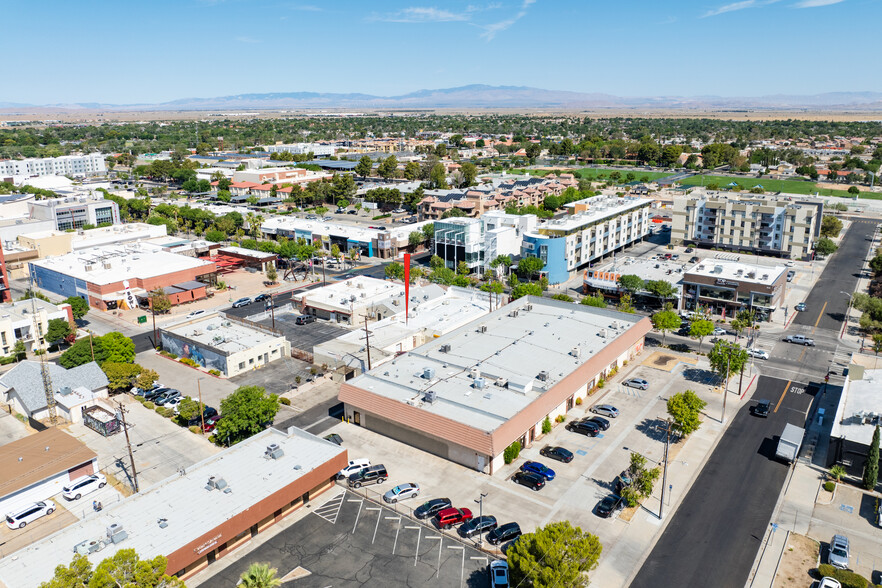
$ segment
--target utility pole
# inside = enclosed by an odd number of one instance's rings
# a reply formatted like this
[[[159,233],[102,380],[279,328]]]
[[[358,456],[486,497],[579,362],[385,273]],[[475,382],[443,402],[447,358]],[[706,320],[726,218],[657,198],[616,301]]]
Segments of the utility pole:
[[[479,504],[479,518],[483,517],[483,499],[489,494],[485,493],[480,493],[479,499],[475,500],[475,503]],[[479,546],[482,547],[483,545],[483,533],[479,533]]]
[[[156,334],[155,309],[154,306],[154,301],[152,293],[148,293],[148,299],[150,303],[150,307],[152,316],[153,330],[153,346],[155,350],[158,346]]]
[[[368,368],[369,372],[372,368],[371,363],[370,349],[369,336],[370,332],[368,329],[368,317],[369,316],[365,315],[365,330],[366,348]]]
[[[274,308],[275,307],[273,294],[270,294],[269,300],[269,304],[271,312],[272,320],[272,328],[275,329]]]
[[[89,331],[89,338],[91,354],[91,359],[94,363],[95,360],[93,342],[92,337],[92,333],[93,332]]]
[[[116,401],[121,415],[121,418],[126,439],[127,447],[130,459],[130,465],[132,470],[133,488],[135,493],[139,493],[139,485],[137,479],[137,474],[127,427],[125,416],[127,411],[120,401]]]
[[[204,429],[205,425],[204,418],[205,412],[204,407],[202,403],[201,390],[201,378],[197,378],[197,386],[199,401],[199,405],[201,424],[201,434],[205,435],[204,434]]]
[[[667,472],[669,448],[670,433],[673,423],[670,419],[665,420],[666,426],[665,430],[666,434],[663,464],[663,480],[661,496],[661,500],[659,514],[659,519],[661,520],[663,516],[663,509],[665,498],[665,493],[667,486],[666,477],[667,479]]]
[[[725,424],[726,408],[726,403],[728,392],[729,375],[730,369],[731,347],[727,347],[727,369],[725,387],[723,393],[723,404],[721,420],[721,424]]]

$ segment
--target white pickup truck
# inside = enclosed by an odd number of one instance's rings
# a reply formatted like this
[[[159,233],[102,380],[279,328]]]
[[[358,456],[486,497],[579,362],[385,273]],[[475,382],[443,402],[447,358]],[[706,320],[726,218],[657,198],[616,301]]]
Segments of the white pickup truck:
[[[797,335],[789,335],[784,338],[785,342],[800,344],[806,346],[814,346],[815,344],[814,340],[810,338],[803,335],[795,334]]]

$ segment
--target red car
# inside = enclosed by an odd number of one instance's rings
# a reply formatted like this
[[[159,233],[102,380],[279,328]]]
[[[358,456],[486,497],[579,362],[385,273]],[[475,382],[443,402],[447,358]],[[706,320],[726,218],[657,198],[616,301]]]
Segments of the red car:
[[[206,433],[212,432],[215,429],[218,422],[222,417],[219,415],[215,415],[207,419],[206,419],[202,430]]]
[[[453,508],[448,508],[441,511],[435,515],[434,520],[435,525],[440,529],[445,530],[450,528],[451,526],[465,522],[471,519],[473,515],[469,509],[465,508],[461,509]]]

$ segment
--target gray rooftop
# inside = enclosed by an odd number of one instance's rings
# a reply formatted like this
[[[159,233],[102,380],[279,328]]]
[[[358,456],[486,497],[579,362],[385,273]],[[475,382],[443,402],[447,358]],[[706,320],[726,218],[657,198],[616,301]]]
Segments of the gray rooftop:
[[[284,339],[281,335],[277,335],[261,329],[247,327],[240,323],[229,320],[223,315],[214,313],[162,328],[162,332],[186,338],[207,348],[218,350],[227,355],[245,351],[261,344]]]
[[[401,402],[418,403],[430,390],[436,394],[435,403],[423,402],[423,409],[488,432],[495,430],[643,318],[635,315],[542,298],[526,297],[517,300],[465,326],[461,327],[350,381],[352,385]],[[470,371],[476,367],[485,383],[484,388],[476,388]],[[508,379],[509,387],[496,385],[501,378]],[[426,367],[434,371],[430,378],[424,378]],[[548,373],[544,382],[539,379],[540,372]],[[527,388],[522,390],[511,388],[514,383]]]
[[[45,393],[42,382],[40,363],[35,361],[23,361],[8,372],[0,377],[0,388],[14,388],[27,410],[31,413],[44,409],[47,405]],[[68,387],[72,389],[83,387],[93,391],[106,387],[109,380],[95,361],[74,368],[66,369],[53,363],[48,363],[49,371],[53,386],[56,392],[63,387]]]
[[[186,469],[184,474],[170,477],[154,486],[111,506],[17,552],[13,555],[0,560],[0,580],[9,587],[30,588],[50,579],[57,564],[70,562],[74,546],[87,539],[105,538],[106,527],[114,523],[121,525],[129,537],[118,544],[109,543],[105,549],[90,556],[93,565],[123,549],[133,548],[142,559],[171,554],[226,521],[244,512],[260,501],[291,484],[346,450],[332,443],[300,430],[292,428],[289,435],[274,429],[269,429]],[[205,489],[210,476],[226,481],[231,493]],[[277,443],[285,454],[278,459],[267,459],[264,455],[266,447]],[[166,519],[167,527],[161,529],[158,523],[159,518]]]
[[[866,369],[862,380],[850,380],[843,392],[843,396],[838,406],[836,416],[828,415],[827,419],[833,417],[833,427],[830,434],[831,438],[844,437],[850,441],[870,446],[877,421],[882,425],[882,402],[880,402],[880,390],[882,390],[882,369]]]

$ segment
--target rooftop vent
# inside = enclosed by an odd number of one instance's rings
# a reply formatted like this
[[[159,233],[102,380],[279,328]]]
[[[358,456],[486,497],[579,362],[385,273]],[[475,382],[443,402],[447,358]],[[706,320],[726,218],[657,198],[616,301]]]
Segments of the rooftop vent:
[[[481,325],[477,328],[477,332],[482,333],[486,333],[487,331],[487,326],[485,325]]]
[[[509,313],[509,317],[511,317],[513,318],[518,316],[519,312],[518,310],[514,310]]]
[[[600,329],[599,330],[598,335],[603,338],[606,338],[607,334],[606,329],[602,328]]]
[[[423,402],[430,404],[434,404],[437,400],[437,393],[431,390],[426,392],[426,393],[423,397]]]
[[[548,372],[543,370],[542,372],[541,370],[537,376],[537,379],[544,382],[548,380],[549,376]]]
[[[486,382],[485,378],[481,377],[476,377],[473,381],[473,387],[477,389],[481,389],[485,388],[486,384]]]
[[[425,367],[422,372],[421,376],[423,379],[430,380],[435,377],[435,369],[431,367]]]
[[[281,458],[284,454],[284,452],[278,444],[273,443],[268,446],[265,451],[264,457],[268,459],[272,459],[276,460]]]
[[[533,309],[533,305],[531,304],[526,304],[524,308],[525,311],[530,311]]]
[[[570,355],[576,358],[579,358],[581,354],[581,351],[579,347],[575,347],[570,351]]]
[[[495,384],[500,387],[506,387],[508,383],[508,379],[504,377],[501,377],[496,380]]]
[[[63,396],[66,396],[71,394],[72,393],[72,389],[68,386],[64,386],[59,389],[58,393]]]
[[[451,351],[451,345],[449,344],[445,344],[440,347],[439,351],[443,353],[447,353]]]
[[[226,481],[222,478],[217,478],[211,475],[205,488],[210,491],[213,490],[222,490],[227,487]]]
[[[480,370],[481,369],[476,366],[472,366],[474,367],[470,368],[470,372],[469,376],[474,379],[479,378],[481,374]]]

